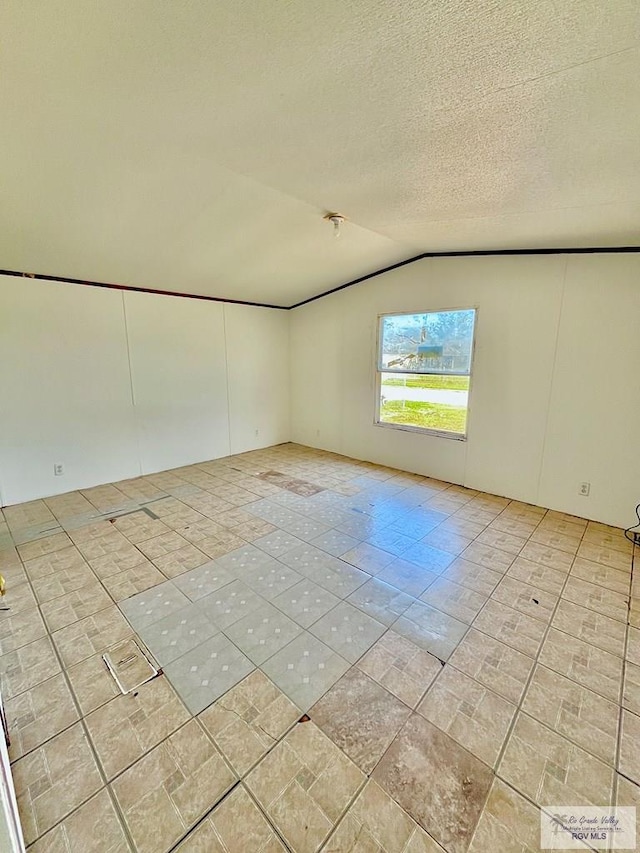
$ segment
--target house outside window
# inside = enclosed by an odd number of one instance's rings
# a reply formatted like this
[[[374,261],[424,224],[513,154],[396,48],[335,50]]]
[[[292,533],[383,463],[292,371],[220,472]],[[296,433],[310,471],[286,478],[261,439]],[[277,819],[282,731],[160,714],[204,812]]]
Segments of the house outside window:
[[[475,308],[382,315],[379,319],[375,423],[381,426],[423,432],[463,440],[467,435],[474,338],[477,312]]]

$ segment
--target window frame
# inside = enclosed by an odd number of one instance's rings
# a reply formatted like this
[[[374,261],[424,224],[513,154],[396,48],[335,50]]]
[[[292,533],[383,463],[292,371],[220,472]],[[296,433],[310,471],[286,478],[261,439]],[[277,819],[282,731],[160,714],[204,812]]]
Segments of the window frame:
[[[467,441],[472,408],[472,392],[477,328],[479,311],[477,304],[472,306],[425,310],[386,312],[377,315],[377,328],[375,348],[375,361],[374,365],[375,375],[375,400],[373,425],[377,427],[404,431],[462,442]],[[462,373],[458,371],[442,372],[413,372],[417,376],[469,376],[469,383],[466,428],[464,433],[457,433],[425,427],[414,426],[381,421],[380,416],[382,385],[382,373],[391,373],[406,374],[411,372],[398,370],[384,371],[380,370],[381,364],[382,330],[383,320],[388,317],[405,316],[424,314],[438,314],[474,310],[474,322],[468,373]]]

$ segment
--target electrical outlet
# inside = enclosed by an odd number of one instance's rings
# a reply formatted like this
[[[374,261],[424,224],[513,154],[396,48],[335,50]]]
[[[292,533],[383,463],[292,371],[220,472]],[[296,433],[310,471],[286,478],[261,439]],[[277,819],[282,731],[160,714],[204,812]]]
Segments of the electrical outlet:
[[[579,494],[582,496],[589,496],[590,492],[590,483],[586,482],[584,482],[580,484],[579,489]]]
[[[255,429],[255,437],[258,437],[259,435],[259,429]]]
[[[55,463],[54,466],[54,476],[60,476],[64,475],[64,467],[63,463]]]

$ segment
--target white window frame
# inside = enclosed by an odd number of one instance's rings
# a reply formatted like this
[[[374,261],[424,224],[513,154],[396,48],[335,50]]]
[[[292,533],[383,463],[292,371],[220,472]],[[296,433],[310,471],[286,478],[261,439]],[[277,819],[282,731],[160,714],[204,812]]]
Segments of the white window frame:
[[[374,426],[391,429],[411,432],[459,441],[466,441],[468,437],[471,414],[472,390],[474,366],[475,346],[479,312],[477,306],[468,306],[453,308],[390,312],[379,314],[377,318],[377,327],[375,357],[375,393]],[[396,316],[409,316],[419,314],[438,314],[474,310],[474,324],[469,368],[469,372],[447,371],[415,372],[416,376],[424,375],[469,376],[469,385],[466,427],[465,433],[460,433],[423,427],[380,421],[380,409],[382,389],[382,373],[406,373],[411,371],[387,370],[381,370],[382,323],[385,318]]]

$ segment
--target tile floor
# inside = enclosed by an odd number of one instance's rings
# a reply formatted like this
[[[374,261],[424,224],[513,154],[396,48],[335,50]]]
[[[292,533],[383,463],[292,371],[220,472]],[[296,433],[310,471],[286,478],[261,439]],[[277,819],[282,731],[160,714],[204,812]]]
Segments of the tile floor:
[[[632,572],[632,547],[617,529],[422,477],[290,444],[6,508],[0,522],[0,568],[8,588],[0,618],[0,679],[12,739],[10,754],[26,840],[32,853],[170,853],[317,853],[529,853],[539,850],[540,810],[557,803],[640,804],[640,580]],[[123,696],[101,658],[104,652],[126,661],[134,638],[161,668],[159,676]]]

